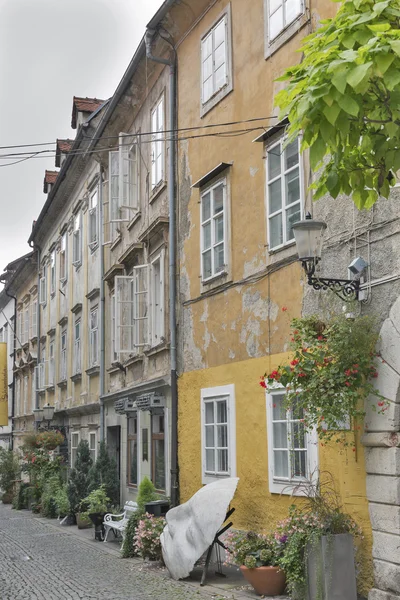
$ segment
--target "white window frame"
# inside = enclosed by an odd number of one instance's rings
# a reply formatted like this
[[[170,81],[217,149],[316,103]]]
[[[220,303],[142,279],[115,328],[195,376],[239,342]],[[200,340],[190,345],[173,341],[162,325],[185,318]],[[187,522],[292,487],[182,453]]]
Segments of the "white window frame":
[[[118,360],[118,355],[116,351],[116,297],[114,292],[111,296],[111,364]]]
[[[227,181],[225,177],[219,179],[210,185],[206,187],[201,191],[200,204],[200,225],[201,271],[202,283],[206,282],[227,272],[228,264],[228,222],[227,199]],[[221,211],[215,215],[213,214],[214,194],[214,189],[223,184],[223,207]],[[218,271],[215,270],[214,249],[223,243],[224,253],[224,261],[223,268]],[[223,228],[224,236],[222,242],[215,243],[215,230],[214,223],[216,219],[222,214],[223,220]],[[206,278],[204,271],[204,266],[203,257],[207,251],[211,251],[211,275]],[[210,218],[203,220],[203,198],[210,192]],[[203,228],[210,223],[211,227],[211,247],[205,248],[204,243]]]
[[[40,279],[39,288],[39,301],[40,305],[45,306],[47,303],[47,266],[43,266],[42,275]]]
[[[67,262],[67,250],[68,246],[67,235],[67,230],[61,235],[60,250],[60,266],[59,279],[61,283],[65,283],[67,280],[68,265]]]
[[[24,344],[28,343],[29,339],[29,329],[30,305],[26,304],[23,309],[23,336],[22,343]]]
[[[60,341],[60,381],[65,381],[67,378],[67,329],[63,329],[61,332]],[[62,343],[64,339],[64,344]]]
[[[201,448],[202,470],[202,483],[205,484],[228,477],[236,477],[236,425],[235,402],[235,387],[233,383],[228,385],[201,389]],[[228,472],[206,472],[206,449],[205,442],[206,438],[205,429],[205,406],[207,402],[215,402],[219,400],[226,400],[227,404],[227,432],[228,454]]]
[[[151,125],[151,189],[153,190],[158,186],[163,183],[165,176],[165,122],[165,111],[164,94],[162,94],[151,111],[151,117],[150,121]]]
[[[97,457],[97,435],[95,431],[90,431],[89,434],[89,448],[91,459],[92,457],[93,464],[93,466],[96,461]],[[93,448],[92,446],[92,440],[94,440]]]
[[[37,337],[37,298],[36,298],[31,302],[30,307],[30,339],[33,339]]]
[[[150,345],[151,337],[151,297],[150,293],[149,268],[149,264],[134,266],[132,275],[128,276],[117,276],[115,279],[115,294],[116,300],[115,309],[115,350],[118,355],[123,353],[134,354],[138,353],[139,349]],[[147,295],[144,305],[146,309],[145,316],[140,316],[140,303],[142,295]],[[123,318],[127,313],[131,315],[129,322],[123,322]],[[140,287],[141,282],[145,284],[146,290]],[[124,346],[124,342],[124,341],[129,340],[127,347]],[[141,326],[141,321],[147,322]],[[142,340],[141,337],[142,331],[144,335]],[[122,331],[127,329],[127,334]],[[143,276],[140,274],[143,270]]]
[[[40,361],[35,368],[35,372],[36,392],[40,392],[44,391],[45,387],[45,376],[46,354],[46,350],[43,346],[41,350]]]
[[[286,8],[284,0],[276,0],[271,12],[271,0],[264,0],[265,44],[265,58],[268,58],[297,33],[302,26],[305,25],[309,17],[310,4],[309,0],[300,0],[300,11],[289,20],[283,16],[282,21],[282,27],[271,39],[270,30],[270,21],[271,15],[275,14],[282,7],[283,12],[286,13]]]
[[[21,379],[18,375],[18,377],[16,377],[16,415],[20,416],[21,412],[20,413],[21,407]]]
[[[82,263],[82,215],[80,211],[74,216],[73,242],[73,258],[72,263],[77,269]]]
[[[74,468],[76,459],[76,454],[77,450],[80,440],[80,432],[71,432],[71,454],[70,458],[71,462],[71,468]]]
[[[24,409],[23,414],[26,415],[28,414],[28,374],[24,372],[23,379],[23,397]]]
[[[151,261],[150,266],[150,276],[151,320],[151,345],[156,346],[160,344],[165,336],[165,286],[164,282],[165,262],[165,252],[163,249],[160,254]],[[159,265],[159,269],[156,268],[157,262]],[[157,278],[157,272],[159,275]]]
[[[50,255],[50,292],[51,296],[54,296],[56,292],[56,251],[57,250],[53,249]]]
[[[268,240],[268,247],[269,251],[274,252],[287,246],[295,243],[294,237],[288,240],[287,233],[286,214],[288,210],[298,205],[300,206],[300,213],[299,220],[302,220],[304,209],[304,186],[303,161],[300,149],[300,137],[297,138],[298,150],[298,162],[292,167],[285,169],[285,151],[284,147],[286,139],[285,137],[281,137],[266,146],[266,204],[267,218]],[[297,167],[299,171],[299,177],[300,199],[286,206],[286,195],[285,176],[293,172]],[[271,213],[269,210],[269,186],[278,181],[281,180],[281,208]],[[282,243],[275,246],[271,246],[271,228],[270,223],[273,218],[280,214],[282,215]],[[268,154],[277,147],[279,150],[281,171],[278,176],[269,179],[269,165]]]
[[[200,113],[202,117],[233,89],[232,52],[231,7],[229,3],[213,24],[201,38],[200,57],[200,104],[201,108]],[[220,64],[225,64],[225,75],[224,82],[217,89],[215,78],[215,29],[224,21],[225,31],[225,62]],[[204,76],[204,64],[206,59],[211,57],[212,63],[212,69],[213,87],[212,94],[206,99],[204,89],[204,84],[206,80]],[[211,52],[207,57],[205,56],[207,40],[211,38],[212,45]]]
[[[98,316],[99,318],[98,309],[98,305],[90,310],[89,321],[89,367],[97,366],[99,363],[99,341]]]
[[[82,369],[81,360],[81,354],[82,324],[81,318],[80,317],[75,320],[74,325],[74,351],[73,366],[74,364],[73,373],[74,375],[81,374]],[[79,326],[79,338],[76,334],[77,330],[77,326]]]
[[[92,251],[98,247],[99,241],[99,211],[98,207],[99,197],[98,189],[97,187],[90,193],[89,204],[89,214],[88,223],[89,227],[88,236],[89,240],[88,244]]]
[[[53,337],[49,343],[49,354],[48,365],[47,382],[47,386],[45,387],[50,387],[54,386],[55,380],[55,341]]]
[[[118,191],[119,199],[120,216],[122,220],[130,221],[139,208],[139,182],[140,154],[139,141],[137,135],[120,132],[119,137],[119,187]]]
[[[275,476],[274,471],[273,411],[274,400],[274,396],[285,394],[285,388],[278,384],[266,389],[267,440],[268,453],[269,492],[287,495],[304,495],[304,489],[296,490],[296,486],[303,482],[317,479],[319,462],[318,457],[318,437],[315,429],[311,432],[305,432],[307,455],[307,477],[289,477],[287,478]],[[291,438],[289,434],[288,439],[288,452],[290,461],[291,442]],[[287,417],[287,423],[299,420],[297,419],[290,419],[290,415],[288,410]],[[282,422],[286,421],[283,418]]]

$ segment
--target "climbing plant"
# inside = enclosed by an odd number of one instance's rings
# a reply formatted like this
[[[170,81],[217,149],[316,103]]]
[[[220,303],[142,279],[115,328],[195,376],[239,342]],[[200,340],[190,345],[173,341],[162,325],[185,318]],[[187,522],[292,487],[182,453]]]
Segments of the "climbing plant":
[[[299,64],[288,69],[280,79],[289,81],[288,87],[277,94],[276,101],[284,116],[288,115],[290,124],[288,128],[289,140],[302,134],[302,149],[310,148],[310,162],[314,170],[321,169],[319,176],[312,186],[315,190],[314,200],[327,193],[335,198],[341,193],[350,195],[358,208],[370,208],[380,195],[387,198],[391,188],[396,182],[395,175],[400,168],[400,0],[346,0],[333,19],[321,21],[322,26],[305,39],[302,49],[303,59]]]

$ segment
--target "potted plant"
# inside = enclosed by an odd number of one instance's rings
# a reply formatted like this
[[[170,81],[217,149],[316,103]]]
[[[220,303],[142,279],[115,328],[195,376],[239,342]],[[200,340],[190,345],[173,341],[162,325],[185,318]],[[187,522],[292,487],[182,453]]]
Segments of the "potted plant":
[[[286,538],[285,549],[279,563],[285,571],[289,590],[292,596],[300,600],[329,600],[334,597],[343,600],[356,600],[357,596],[353,537],[361,535],[361,530],[351,516],[343,511],[339,499],[332,482],[332,476],[328,473],[321,473],[319,479],[315,484],[311,481],[303,482],[296,487],[296,493],[302,493],[306,498],[305,503],[303,498],[301,506],[292,505],[289,510],[289,516],[278,524],[275,536],[280,539]]]
[[[83,499],[81,505],[85,507],[85,511],[79,516],[84,517],[88,517],[95,526],[95,539],[102,541],[104,537],[103,524],[104,516],[110,508],[111,501],[106,492],[105,485],[103,484],[97,489],[89,493],[87,497]]]
[[[225,543],[228,551],[227,562],[238,565],[243,575],[252,586],[257,594],[267,596],[276,596],[284,593],[286,582],[285,574],[280,565],[280,562],[284,552],[287,538],[279,539],[271,534],[265,535],[252,532],[244,533],[246,532],[230,532],[225,539]]]
[[[96,490],[101,486],[103,486],[107,495],[111,500],[112,505],[118,506],[120,498],[120,482],[119,482],[117,465],[115,459],[111,457],[108,451],[106,443],[102,441],[99,446],[99,453],[95,463],[89,472],[89,492]]]
[[[91,527],[92,524],[89,518],[80,518],[80,512],[87,510],[81,504],[82,500],[88,495],[90,482],[89,473],[92,466],[92,461],[88,442],[83,440],[78,443],[75,465],[71,471],[68,483],[67,492],[70,505],[70,509],[75,516],[79,528],[84,528]]]

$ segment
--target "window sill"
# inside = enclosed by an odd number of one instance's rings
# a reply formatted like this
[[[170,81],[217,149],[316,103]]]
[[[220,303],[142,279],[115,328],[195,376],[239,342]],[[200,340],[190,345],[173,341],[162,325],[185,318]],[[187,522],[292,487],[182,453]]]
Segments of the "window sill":
[[[64,380],[60,380],[57,384],[57,385],[59,388],[63,388],[67,387],[67,379],[62,379]]]
[[[122,237],[120,233],[117,238],[114,240],[110,246],[110,251],[112,251],[121,243],[122,239]]]
[[[54,292],[53,290],[50,294],[50,298],[53,299],[55,298],[56,294],[55,290]]]
[[[28,351],[29,346],[29,342],[27,341],[28,342],[24,342],[22,345],[22,350],[26,351],[27,349]]]
[[[72,264],[76,271],[80,271],[79,270],[82,265],[82,262],[80,261],[81,262],[72,263]]]
[[[268,251],[269,255],[273,255],[278,253],[289,248],[295,247],[297,245],[296,244],[295,240],[291,240],[291,241],[272,249],[268,249]]]
[[[93,366],[92,366],[84,372],[86,372],[86,373],[89,377],[100,373],[100,367],[99,365],[95,365]]]
[[[142,362],[144,358],[143,354],[139,354],[130,358],[126,361],[123,364],[124,367],[127,368],[139,362]]]
[[[167,187],[167,182],[164,180],[162,180],[152,189],[151,194],[149,199],[149,203],[152,204],[158,197]]]
[[[202,483],[205,484],[211,483],[213,482],[222,480],[228,478],[232,477],[234,476],[229,474],[213,475],[208,475],[204,473],[202,475]]]
[[[137,212],[131,220],[127,225],[127,228],[129,232],[133,227],[141,218],[141,211]]]
[[[311,19],[307,13],[303,13],[297,17],[295,21],[292,22],[283,29],[276,38],[275,38],[270,42],[266,35],[265,54],[265,59],[268,59],[284,45],[306,25],[306,24],[311,23]],[[268,27],[268,22],[266,22],[266,27]]]
[[[223,271],[210,278],[201,281],[201,295],[209,291],[209,290],[217,288],[223,285],[232,281],[229,277],[229,273],[227,271]]]
[[[54,392],[55,388],[55,385],[53,384],[46,386],[46,391],[49,392]]]
[[[223,99],[231,92],[233,91],[233,85],[232,80],[226,84],[220,89],[204,103],[201,104],[200,111],[200,117],[202,118],[211,110]]]
[[[121,373],[123,372],[119,367],[115,366],[111,366],[106,369],[107,373],[111,375],[114,374]]]
[[[70,378],[74,383],[81,380],[82,378],[82,373],[77,373],[73,375]]]
[[[159,353],[165,351],[169,350],[170,346],[170,344],[166,342],[162,342],[155,346],[153,346],[148,350],[143,353],[148,357],[150,357]]]
[[[97,242],[94,244],[89,243],[88,246],[92,255],[96,252],[99,247],[99,243]]]
[[[33,345],[33,343],[37,343],[37,335],[34,336],[30,338],[30,341]]]

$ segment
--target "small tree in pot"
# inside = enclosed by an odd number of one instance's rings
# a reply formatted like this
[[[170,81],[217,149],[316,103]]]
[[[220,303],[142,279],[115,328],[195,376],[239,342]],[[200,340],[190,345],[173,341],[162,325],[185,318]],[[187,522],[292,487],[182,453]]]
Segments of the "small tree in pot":
[[[84,512],[80,514],[83,517],[87,517],[91,520],[95,527],[95,539],[102,541],[104,538],[104,533],[103,524],[104,516],[110,508],[111,500],[107,495],[104,483],[97,489],[90,492],[87,497],[82,500],[81,506],[85,508]]]
[[[67,490],[71,513],[76,515],[79,528],[91,526],[90,522],[87,518],[86,524],[80,521],[79,516],[81,508],[80,504],[83,499],[88,495],[90,482],[89,473],[92,466],[92,461],[88,442],[83,440],[78,444],[75,464],[74,468],[71,470]]]
[[[111,500],[111,504],[116,506],[119,505],[120,493],[120,484],[118,476],[117,464],[114,458],[110,457],[106,443],[102,441],[99,447],[99,453],[96,461],[89,473],[90,482],[89,487],[90,492],[98,489],[99,487],[104,486],[106,494]]]

